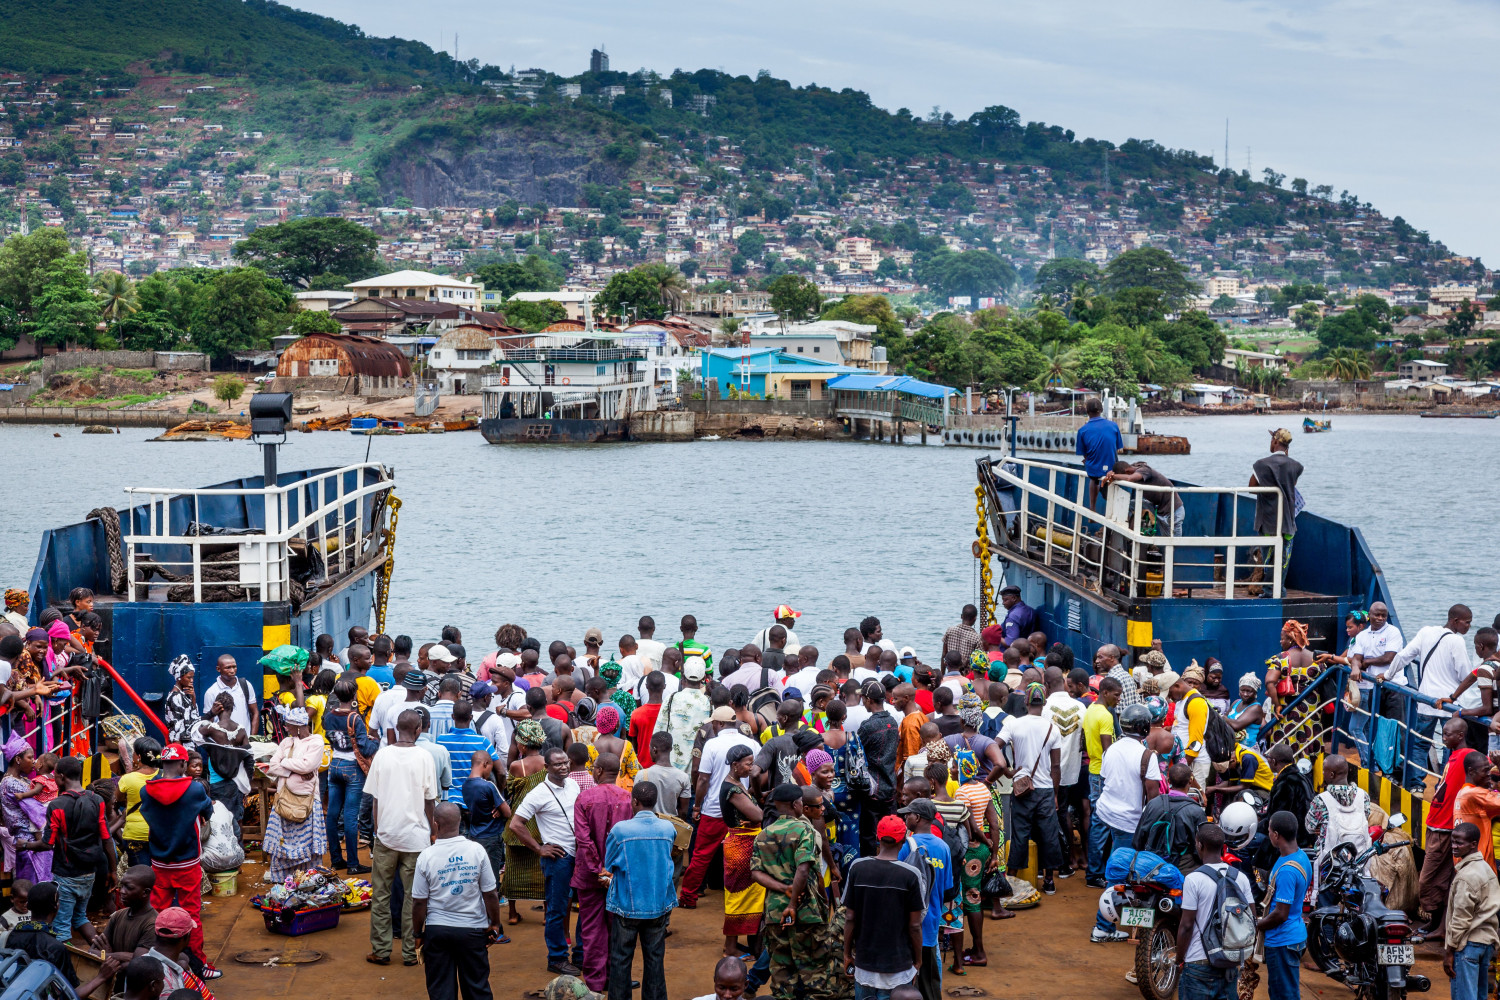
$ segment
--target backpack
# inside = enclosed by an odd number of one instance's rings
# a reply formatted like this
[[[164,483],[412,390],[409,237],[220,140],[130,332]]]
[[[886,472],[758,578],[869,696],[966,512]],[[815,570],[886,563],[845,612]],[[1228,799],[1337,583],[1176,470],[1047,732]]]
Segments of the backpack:
[[[748,707],[751,712],[757,715],[768,725],[775,725],[777,716],[781,701],[781,695],[771,686],[770,675],[770,668],[762,664],[760,686],[749,696]]]
[[[967,825],[954,822],[949,822],[947,818],[939,815],[941,838],[948,850],[956,872],[960,870],[969,845],[968,829]],[[958,879],[954,879],[954,885],[958,888]]]
[[[1234,760],[1234,749],[1238,741],[1238,736],[1221,713],[1213,705],[1209,703],[1203,741],[1204,748],[1213,763],[1222,763]]]
[[[1253,956],[1257,936],[1255,911],[1252,901],[1243,897],[1234,870],[1226,873],[1206,864],[1198,870],[1213,879],[1217,887],[1212,908],[1205,914],[1197,915],[1202,922],[1200,935],[1207,963],[1214,968],[1224,970],[1237,968]]]

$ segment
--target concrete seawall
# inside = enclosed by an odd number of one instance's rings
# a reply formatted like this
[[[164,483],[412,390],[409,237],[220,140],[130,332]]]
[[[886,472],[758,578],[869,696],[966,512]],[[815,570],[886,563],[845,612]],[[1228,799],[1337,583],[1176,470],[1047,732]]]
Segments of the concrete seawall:
[[[248,418],[235,414],[195,414],[190,416],[186,411],[158,409],[109,409],[86,407],[37,406],[20,407],[0,407],[0,423],[87,425],[93,424],[117,427],[150,427],[169,428],[195,417],[204,417],[219,421],[248,422]]]

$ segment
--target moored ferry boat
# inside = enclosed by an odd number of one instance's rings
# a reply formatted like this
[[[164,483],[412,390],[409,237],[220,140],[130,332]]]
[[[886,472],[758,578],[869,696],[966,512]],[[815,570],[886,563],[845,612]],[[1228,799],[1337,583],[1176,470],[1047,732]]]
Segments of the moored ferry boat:
[[[975,547],[988,580],[990,559],[998,560],[1007,583],[1020,587],[1022,600],[1037,611],[1048,638],[1068,644],[1079,658],[1090,658],[1105,643],[1140,652],[1157,640],[1175,669],[1214,656],[1225,665],[1225,678],[1264,673],[1266,659],[1278,650],[1283,622],[1293,618],[1309,625],[1310,644],[1318,651],[1337,652],[1346,614],[1382,600],[1396,614],[1385,579],[1360,530],[1305,510],[1296,515],[1297,528],[1286,568],[1282,570],[1283,538],[1254,534],[1256,495],[1273,495],[1279,511],[1282,497],[1275,487],[1207,487],[1175,482],[1170,491],[1128,482],[1103,487],[1095,510],[1086,505],[1088,483],[1079,465],[998,456],[979,459],[980,537]],[[1163,491],[1171,494],[1169,510],[1179,501],[1184,508],[1183,531],[1174,538],[1166,519],[1157,522],[1151,502]]]

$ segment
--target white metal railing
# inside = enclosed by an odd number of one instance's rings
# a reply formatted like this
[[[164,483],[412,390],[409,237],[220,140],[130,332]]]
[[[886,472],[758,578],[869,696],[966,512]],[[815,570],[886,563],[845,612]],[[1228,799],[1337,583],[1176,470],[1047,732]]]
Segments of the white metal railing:
[[[362,463],[324,472],[283,486],[257,489],[216,488],[196,490],[160,487],[131,487],[124,491],[132,497],[131,514],[126,520],[124,537],[132,587],[148,587],[150,583],[133,579],[142,557],[148,557],[161,569],[191,579],[194,603],[202,603],[204,589],[241,587],[260,591],[260,601],[282,601],[290,599],[291,541],[300,539],[322,553],[328,579],[340,577],[364,562],[372,541],[378,549],[382,527],[372,509],[370,530],[363,529],[366,504],[373,504],[375,496],[393,488],[389,470],[377,463]],[[261,532],[227,535],[190,535],[182,523],[175,532],[172,522],[172,501],[185,497],[192,501],[190,523],[202,524],[201,499],[214,496],[263,498],[264,526]],[[204,580],[203,548],[224,548],[238,545],[238,562],[207,565],[236,565],[237,569],[230,579]],[[157,556],[169,546],[186,546],[192,551],[190,560],[162,560]],[[145,506],[145,530],[137,531],[135,507]],[[376,477],[367,482],[367,472],[374,470]],[[346,487],[345,478],[354,478],[354,485]],[[292,520],[294,505],[298,518]]]
[[[1179,570],[1205,569],[1214,590],[1222,584],[1224,598],[1234,599],[1237,590],[1269,586],[1273,599],[1283,596],[1283,538],[1279,532],[1272,536],[1238,534],[1240,495],[1274,494],[1279,525],[1285,499],[1277,487],[1161,487],[1138,483],[1114,483],[1102,488],[1105,501],[1103,514],[1086,506],[1088,481],[1082,470],[1050,462],[1009,457],[990,466],[999,484],[1017,488],[1020,497],[1017,510],[1002,509],[1005,521],[1018,516],[1020,547],[1029,554],[1035,542],[1041,545],[1040,561],[1051,567],[1063,558],[1071,575],[1092,571],[1100,589],[1108,587],[1129,597],[1172,596]],[[1171,514],[1157,518],[1163,530],[1152,536],[1142,531],[1146,494],[1168,494],[1167,511],[1174,510],[1179,495],[1194,494],[1230,497],[1229,536],[1173,535]],[[1256,568],[1264,571],[1262,580],[1235,580],[1241,569],[1253,575]],[[1192,550],[1210,551],[1210,562],[1192,561]],[[1031,481],[1037,469],[1046,476],[1043,485]],[[1109,566],[1111,552],[1119,555],[1120,568]],[[1184,586],[1210,588],[1201,578]],[[1071,480],[1071,496],[1059,485]],[[1160,557],[1146,555],[1149,549],[1160,550]]]

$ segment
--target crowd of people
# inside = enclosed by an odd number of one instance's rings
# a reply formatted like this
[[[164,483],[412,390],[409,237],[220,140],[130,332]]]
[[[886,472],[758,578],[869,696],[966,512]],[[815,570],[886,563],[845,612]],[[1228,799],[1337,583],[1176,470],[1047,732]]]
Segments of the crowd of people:
[[[1185,873],[1178,952],[1183,1000],[1233,996],[1241,973],[1205,959],[1201,924],[1225,883],[1257,910],[1271,1000],[1294,999],[1316,873],[1340,843],[1370,843],[1373,805],[1350,771],[1384,758],[1372,726],[1353,725],[1359,763],[1328,755],[1319,787],[1285,742],[1261,751],[1258,739],[1321,664],[1348,664],[1352,705],[1374,680],[1409,680],[1430,697],[1441,778],[1427,816],[1425,865],[1409,879],[1432,935],[1442,935],[1456,999],[1484,997],[1500,909],[1492,840],[1500,799],[1490,774],[1496,630],[1478,630],[1473,664],[1462,640],[1473,616],[1461,606],[1405,644],[1382,604],[1350,616],[1344,653],[1313,653],[1303,624],[1289,620],[1265,677],[1247,673],[1231,689],[1216,659],[1174,670],[1162,650],[1101,646],[1089,664],[1047,637],[1017,588],[1001,589],[1002,617],[983,628],[972,605],[942,634],[933,666],[887,638],[875,616],[845,630],[833,657],[796,635],[797,611],[782,604],[751,643],[714,652],[685,615],[668,641],[648,616],[612,645],[593,627],[578,648],[503,624],[486,654],[471,657],[457,626],[428,643],[351,628],[343,644],[325,634],[289,665],[268,663],[275,690],[264,696],[226,653],[208,681],[179,657],[162,711],[168,738],[125,740],[112,778],[91,777],[47,709],[99,638],[90,594],[75,592],[73,613],[43,612],[44,626],[29,626],[24,594],[9,591],[0,649],[9,732],[0,795],[13,911],[0,917],[11,946],[56,962],[82,994],[154,1000],[180,989],[214,1000],[201,923],[204,845],[217,821],[238,834],[257,767],[276,788],[261,837],[271,883],[323,865],[373,882],[368,962],[421,963],[431,997],[489,998],[489,949],[538,901],[553,997],[666,1000],[665,947],[671,914],[722,887],[723,958],[714,972],[718,1000],[757,996],[940,1000],[943,979],[989,963],[985,923],[1009,921],[1074,876],[1109,895],[1106,865],[1120,851],[1150,851]],[[98,980],[81,984],[60,944],[71,940],[104,956]],[[1103,945],[1126,939],[1102,902],[1090,939]],[[1216,725],[1232,735],[1228,752],[1211,752]],[[276,747],[257,762],[250,746],[268,737]],[[1253,802],[1250,824],[1228,807]]]

